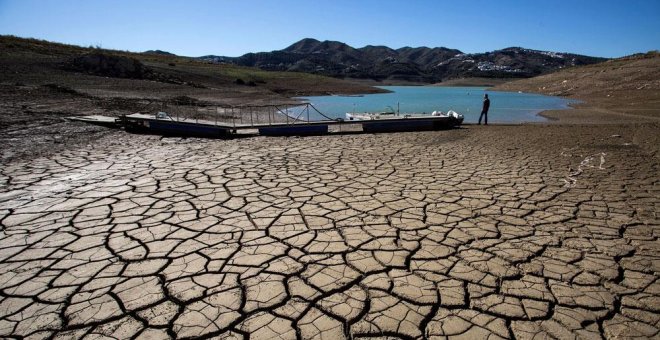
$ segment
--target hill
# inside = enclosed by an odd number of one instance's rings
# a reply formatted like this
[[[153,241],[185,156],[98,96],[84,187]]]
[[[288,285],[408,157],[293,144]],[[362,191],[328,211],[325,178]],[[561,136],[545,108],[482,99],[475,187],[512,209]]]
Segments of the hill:
[[[496,90],[533,92],[550,95],[574,98],[586,102],[578,107],[593,107],[631,115],[651,117],[660,117],[660,54],[656,51],[607,61],[603,63],[578,67],[572,67],[549,74],[533,78],[506,83],[495,87]]]
[[[336,77],[366,79],[373,79],[379,81],[390,81],[395,80],[429,83],[445,81],[450,79],[479,77],[484,78],[527,78],[571,66],[593,64],[607,59],[566,53],[539,51],[517,47],[508,48],[485,53],[467,54],[459,50],[442,47],[431,48],[427,47],[406,47],[395,49],[384,46],[367,46],[360,48],[355,48],[341,42],[333,41],[319,41],[315,39],[305,38],[281,50],[269,52],[249,53],[236,58],[213,56],[199,57],[206,61],[230,63],[243,66],[257,67],[265,70],[306,72]]]
[[[156,49],[158,50],[148,50],[142,53],[147,54],[152,54],[170,56],[177,56],[174,54],[166,51],[160,50]]]
[[[227,64],[210,63],[194,58],[181,57],[159,50],[139,53],[81,47],[32,39],[27,39],[10,36],[0,36],[0,78],[4,84],[18,83],[30,86],[38,86],[51,83],[70,88],[83,94],[101,97],[149,98],[154,100],[185,95],[222,105],[248,104],[246,98],[261,98],[260,102],[287,101],[289,96],[334,93],[371,93],[381,91],[372,87],[316,75],[282,72],[267,72],[260,69]]]

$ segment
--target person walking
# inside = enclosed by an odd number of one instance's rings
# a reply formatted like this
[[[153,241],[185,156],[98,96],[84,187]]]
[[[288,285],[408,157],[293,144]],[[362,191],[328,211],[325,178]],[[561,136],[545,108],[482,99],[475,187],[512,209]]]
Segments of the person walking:
[[[482,118],[482,117],[485,118],[485,125],[489,124],[487,122],[488,119],[487,116],[490,105],[490,101],[488,97],[488,94],[485,94],[484,97],[482,109],[479,119],[478,123],[480,126]]]

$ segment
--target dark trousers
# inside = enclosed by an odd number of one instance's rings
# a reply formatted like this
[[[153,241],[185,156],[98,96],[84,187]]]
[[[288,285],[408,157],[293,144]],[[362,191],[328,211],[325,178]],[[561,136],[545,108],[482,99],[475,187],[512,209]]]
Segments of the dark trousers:
[[[485,125],[489,124],[487,123],[487,119],[488,121],[487,114],[489,112],[485,111],[482,111],[479,118],[478,124],[481,124],[481,120],[483,116],[485,119]]]

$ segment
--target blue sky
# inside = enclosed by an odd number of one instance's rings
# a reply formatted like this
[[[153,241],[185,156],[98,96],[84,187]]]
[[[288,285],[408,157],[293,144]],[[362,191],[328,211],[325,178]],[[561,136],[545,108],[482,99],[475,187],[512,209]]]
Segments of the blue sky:
[[[182,55],[197,56],[208,54],[238,56],[248,52],[279,50],[305,37],[346,42],[351,46],[384,45],[394,48],[409,46],[450,47],[469,53],[490,51],[513,46],[561,52],[570,52],[603,57],[617,57],[660,48],[660,0],[556,0],[552,1],[518,0],[463,1],[425,0],[390,1],[386,0],[328,0],[324,1],[302,0],[190,0],[186,1],[150,0],[0,0],[0,34],[8,34],[86,46],[93,45],[105,48],[135,51],[159,49]]]

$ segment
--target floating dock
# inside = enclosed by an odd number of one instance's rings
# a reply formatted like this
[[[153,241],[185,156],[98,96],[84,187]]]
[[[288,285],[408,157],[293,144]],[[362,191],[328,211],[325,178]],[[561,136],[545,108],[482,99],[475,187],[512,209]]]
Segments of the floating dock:
[[[313,121],[287,117],[285,122],[274,122],[270,120],[266,123],[254,123],[250,115],[250,123],[243,123],[198,119],[183,119],[160,114],[154,115],[137,113],[119,117],[91,116],[69,117],[69,119],[95,124],[123,128],[129,132],[157,134],[171,136],[183,136],[213,138],[229,138],[243,136],[298,136],[321,135],[344,133],[377,133],[436,130],[453,128],[462,125],[463,117],[441,116],[398,116],[369,120],[356,120],[330,119]]]

